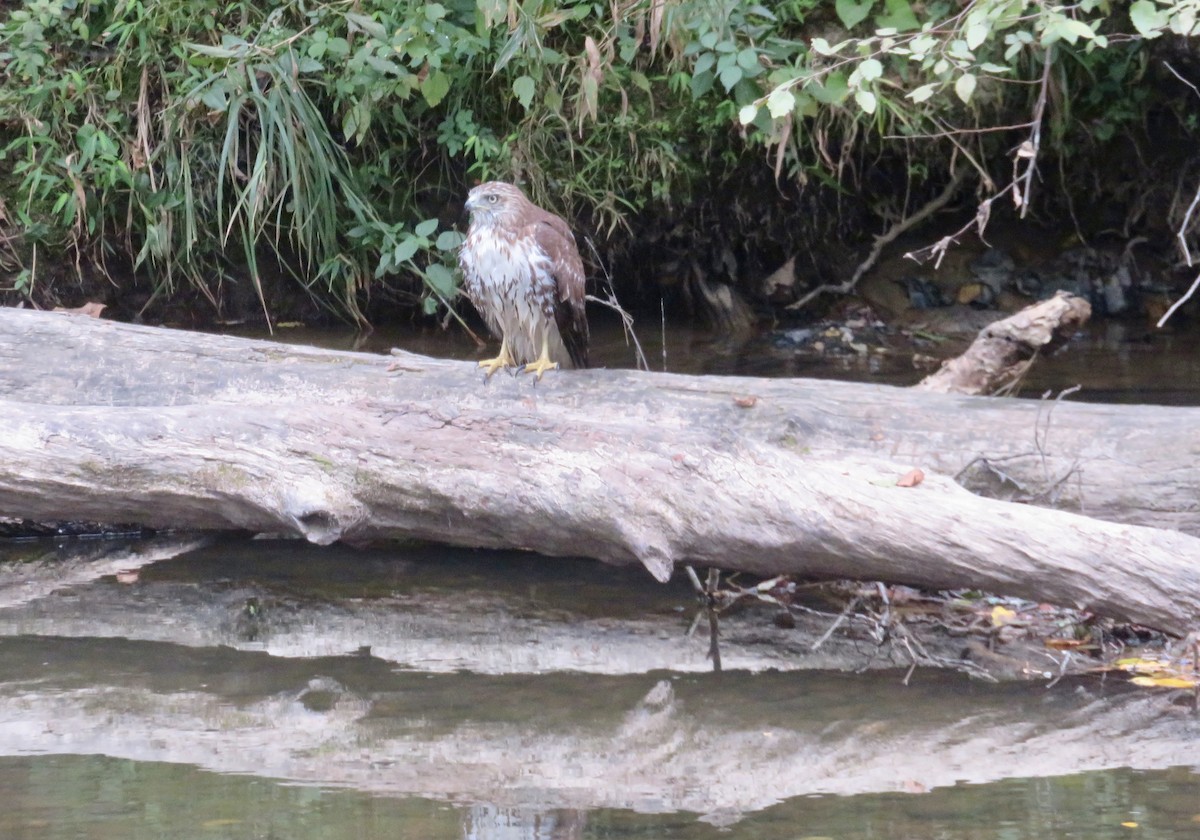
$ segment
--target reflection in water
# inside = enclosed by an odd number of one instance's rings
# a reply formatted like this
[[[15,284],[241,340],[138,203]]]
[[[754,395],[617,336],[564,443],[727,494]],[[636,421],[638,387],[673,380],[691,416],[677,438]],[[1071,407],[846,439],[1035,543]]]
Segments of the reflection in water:
[[[542,811],[526,808],[508,808],[491,805],[476,805],[468,808],[464,817],[464,840],[574,840],[587,836],[584,831],[587,824],[586,816],[583,812],[570,810],[550,810]]]
[[[1015,780],[985,785],[959,785],[918,795],[902,793],[847,797],[808,797],[785,802],[722,828],[705,823],[688,814],[641,814],[622,809],[591,811],[503,807],[492,805],[455,806],[423,799],[382,797],[351,790],[287,785],[259,778],[217,775],[181,765],[118,760],[97,756],[19,756],[0,759],[0,836],[8,840],[196,840],[261,838],[341,840],[372,838],[431,840],[594,840],[613,837],[634,840],[799,840],[823,837],[851,840],[1037,840],[1072,837],[1090,840],[1189,840],[1197,835],[1200,812],[1200,777],[1183,769],[1143,772],[1120,770],[1038,780]]]
[[[904,689],[897,671],[868,675],[774,669],[693,672],[677,645],[691,614],[673,608],[690,588],[656,585],[637,571],[484,552],[323,550],[293,542],[220,543],[140,569],[136,580],[100,564],[104,577],[12,599],[0,611],[0,757],[0,837],[396,836],[461,838],[715,837],[722,826],[738,837],[1045,837],[1065,814],[1107,838],[1133,808],[1160,810],[1197,788],[1190,773],[1163,776],[1171,785],[1105,807],[1101,823],[1092,813],[1108,786],[1129,786],[1124,765],[1155,771],[1190,762],[1200,724],[1165,698],[1094,680],[1063,680],[1050,692],[1038,684],[981,685],[954,674],[922,673]],[[729,650],[731,663],[786,650],[784,629],[758,629]],[[643,666],[661,634],[674,653],[649,672]],[[1054,780],[1058,776],[1096,767],[1109,771]],[[562,666],[594,662],[593,674]],[[701,665],[706,642],[690,640]]]
[[[1037,397],[1047,390],[1057,392],[1078,383],[1083,391],[1072,399],[1091,401],[1200,406],[1200,330],[1159,330],[1138,321],[1096,321],[1051,358],[1038,360],[1022,384],[1022,396]],[[691,324],[654,323],[637,327],[639,338],[652,369],[679,373],[832,379],[902,385],[915,384],[930,370],[929,365],[914,365],[913,353],[941,358],[959,353],[966,343],[916,344],[897,334],[884,351],[858,355],[819,355],[778,346],[769,331],[733,338],[714,335]],[[385,326],[365,335],[346,328],[278,330],[272,338],[279,341],[385,354],[393,347],[441,358],[482,359],[488,348],[478,348],[461,330]],[[635,368],[635,354],[617,320],[601,317],[593,319],[590,353],[594,367]],[[264,331],[247,329],[232,333],[249,337],[268,338]]]

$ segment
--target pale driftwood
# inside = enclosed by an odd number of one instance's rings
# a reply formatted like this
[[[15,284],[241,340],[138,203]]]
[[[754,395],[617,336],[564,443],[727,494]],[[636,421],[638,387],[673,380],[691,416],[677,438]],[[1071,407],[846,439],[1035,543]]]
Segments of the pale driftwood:
[[[1033,304],[1010,316],[986,326],[965,353],[948,361],[936,372],[928,376],[916,385],[917,389],[940,393],[951,393],[975,395],[992,393],[1016,384],[1039,354],[1051,352],[1067,342],[1090,317],[1091,308],[1087,301],[1079,297],[1060,292],[1055,297]]]
[[[380,357],[144,328],[61,315],[0,309],[0,514],[36,519],[91,519],[180,527],[292,532],[316,542],[407,536],[480,547],[516,547],[620,563],[640,561],[662,580],[678,561],[801,576],[882,579],[940,588],[966,586],[1078,606],[1174,632],[1185,631],[1200,617],[1200,539],[1142,523],[1200,532],[1196,501],[1200,493],[1200,410],[993,401],[844,383],[679,376],[621,371],[552,372],[542,381],[500,374],[484,384],[473,365],[402,354],[390,365]],[[1019,481],[1057,483],[1061,498],[1107,520],[982,498],[956,486],[950,477],[986,454]],[[930,476],[917,488],[898,488],[894,481],[912,466]]]

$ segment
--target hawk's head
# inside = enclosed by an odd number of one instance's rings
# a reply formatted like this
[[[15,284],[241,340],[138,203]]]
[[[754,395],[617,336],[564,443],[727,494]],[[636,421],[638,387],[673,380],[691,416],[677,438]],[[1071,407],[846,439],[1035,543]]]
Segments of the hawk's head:
[[[479,185],[470,190],[465,206],[471,215],[472,225],[491,227],[502,225],[512,225],[516,218],[529,203],[525,195],[518,187],[505,182],[491,181]]]

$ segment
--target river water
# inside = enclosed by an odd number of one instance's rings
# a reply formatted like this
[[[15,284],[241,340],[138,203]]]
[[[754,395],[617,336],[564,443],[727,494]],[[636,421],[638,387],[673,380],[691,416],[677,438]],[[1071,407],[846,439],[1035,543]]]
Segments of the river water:
[[[683,576],[659,586],[638,569],[613,569],[582,561],[420,546],[314,547],[287,540],[238,540],[166,535],[147,540],[66,540],[0,543],[0,838],[663,838],[926,838],[973,840],[1200,837],[1200,723],[1182,694],[1147,692],[1110,676],[990,685],[956,674],[920,670],[905,687],[903,663],[861,674],[837,672],[838,646],[862,646],[863,638],[836,638],[814,653],[762,605],[729,616],[723,628],[724,673],[712,673],[704,634],[689,635],[697,604]],[[1200,405],[1200,354],[1190,338],[1102,326],[1032,372],[1024,388],[1031,396],[1082,384],[1081,398]],[[651,364],[687,372],[828,376],[906,383],[923,375],[905,352],[836,360],[805,358],[766,336],[735,344],[671,327],[642,339]],[[390,346],[466,359],[478,351],[458,334],[375,333],[365,339],[340,332],[282,331],[283,339],[383,352]],[[597,329],[595,356],[602,365],[631,366],[632,356],[616,328]]]
[[[691,325],[653,323],[637,327],[638,344],[650,369],[689,374],[824,378],[901,385],[913,385],[935,368],[939,359],[956,355],[966,347],[967,339],[930,343],[898,335],[884,336],[864,356],[853,352],[814,353],[788,346],[785,331],[765,331],[733,338],[718,337]],[[1157,329],[1147,322],[1107,321],[1089,324],[1073,341],[1049,358],[1039,359],[1022,382],[1021,395],[1034,397],[1080,385],[1073,399],[1101,402],[1200,405],[1200,331],[1188,327]],[[385,325],[365,334],[344,329],[278,328],[273,340],[385,354],[393,347],[442,358],[476,359],[494,355],[495,341],[482,349],[460,331]],[[619,323],[611,319],[593,319],[589,361],[597,367],[632,368],[638,365],[638,352]],[[268,338],[262,329],[228,329],[229,334]]]

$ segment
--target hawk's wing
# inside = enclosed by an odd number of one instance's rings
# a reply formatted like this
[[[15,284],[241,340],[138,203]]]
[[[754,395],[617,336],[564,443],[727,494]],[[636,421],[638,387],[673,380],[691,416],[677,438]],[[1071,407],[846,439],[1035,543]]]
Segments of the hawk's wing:
[[[585,311],[586,277],[582,261],[569,225],[559,217],[544,211],[543,215],[526,229],[526,233],[533,236],[537,244],[549,259],[551,272],[556,284],[554,315],[562,339],[575,368],[587,368],[588,327]]]

